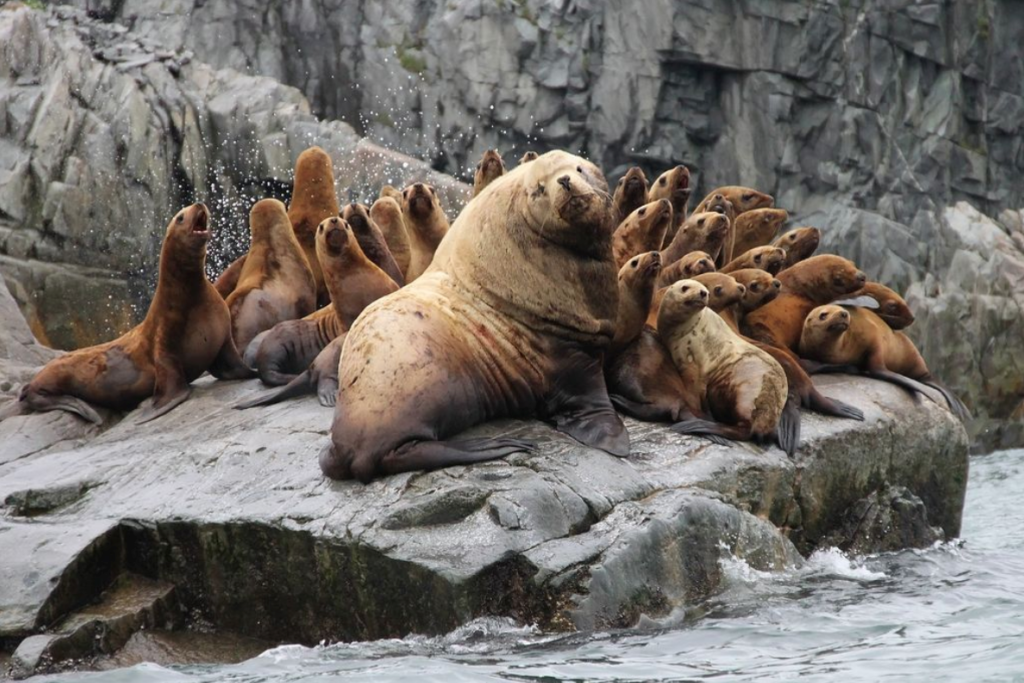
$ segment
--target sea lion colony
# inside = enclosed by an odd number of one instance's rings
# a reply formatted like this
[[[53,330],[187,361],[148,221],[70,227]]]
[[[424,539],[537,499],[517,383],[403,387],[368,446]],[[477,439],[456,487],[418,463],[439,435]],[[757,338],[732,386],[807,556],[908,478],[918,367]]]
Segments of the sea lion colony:
[[[821,236],[817,228],[803,227],[778,235],[788,216],[768,194],[740,186],[716,188],[689,215],[690,173],[683,165],[668,170],[649,185],[641,169],[631,169],[612,192],[596,166],[566,152],[527,153],[510,172],[497,152],[489,149],[477,167],[472,199],[450,224],[433,187],[418,181],[399,191],[387,185],[372,205],[337,203],[330,158],[315,146],[298,157],[290,206],[266,199],[252,207],[250,250],[210,284],[204,273],[210,214],[201,203],[183,209],[170,221],[162,247],[157,291],[144,322],[115,341],[66,354],[43,367],[21,390],[8,414],[61,409],[100,423],[95,406],[128,411],[144,403],[140,419],[155,419],[189,397],[189,383],[206,370],[219,379],[259,378],[278,387],[235,406],[246,409],[310,392],[335,409],[330,441],[320,454],[320,467],[329,478],[369,480],[380,475],[483,461],[533,447],[528,441],[506,438],[459,438],[464,429],[496,417],[538,417],[583,443],[621,457],[629,456],[629,437],[616,409],[639,420],[670,422],[674,431],[714,440],[775,441],[791,455],[799,445],[800,407],[862,421],[861,410],[820,394],[808,376],[816,372],[860,372],[944,402],[961,418],[968,416],[963,404],[933,377],[903,330],[914,318],[894,291],[868,280],[851,261],[834,255],[813,255]]]

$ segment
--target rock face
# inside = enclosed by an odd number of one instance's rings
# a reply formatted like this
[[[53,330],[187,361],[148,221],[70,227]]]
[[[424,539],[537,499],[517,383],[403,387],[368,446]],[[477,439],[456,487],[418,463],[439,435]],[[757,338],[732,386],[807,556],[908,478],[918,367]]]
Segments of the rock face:
[[[12,666],[18,675],[108,654],[135,639],[138,628],[210,628],[273,643],[375,638],[444,632],[481,615],[505,616],[555,629],[616,628],[659,617],[715,594],[722,577],[721,559],[734,556],[763,571],[799,566],[801,555],[833,543],[865,552],[929,543],[958,535],[968,471],[967,434],[947,410],[928,400],[915,403],[894,385],[835,375],[820,381],[823,392],[862,408],[864,423],[803,414],[803,446],[793,460],[776,448],[724,447],[673,433],[661,425],[628,421],[633,453],[625,460],[586,448],[541,422],[505,420],[480,426],[472,432],[533,438],[539,451],[479,465],[391,477],[366,485],[324,479],[316,458],[327,438],[332,413],[311,397],[257,410],[235,411],[229,405],[262,389],[257,382],[197,381],[191,399],[158,420],[138,426],[135,413],[109,416],[99,428],[59,412],[12,417],[0,422],[0,646],[13,649]],[[35,363],[36,347],[4,288],[0,286],[0,346],[11,364]]]

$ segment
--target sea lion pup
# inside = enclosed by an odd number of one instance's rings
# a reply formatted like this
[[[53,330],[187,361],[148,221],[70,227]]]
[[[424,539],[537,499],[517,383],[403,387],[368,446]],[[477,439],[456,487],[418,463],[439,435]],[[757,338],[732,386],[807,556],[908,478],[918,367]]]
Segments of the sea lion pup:
[[[660,255],[659,251],[652,251],[634,257],[622,266],[618,274],[618,312],[615,325],[615,333],[608,352],[609,356],[616,354],[638,337],[645,324],[654,292],[656,280],[661,267]]]
[[[620,267],[636,255],[661,248],[665,232],[672,221],[672,205],[665,199],[643,205],[631,212],[618,226],[613,235],[613,253],[616,263]]]
[[[231,316],[232,332],[237,348],[244,349],[255,336],[280,322],[303,317],[316,309],[317,292],[315,282],[302,249],[292,229],[283,203],[274,199],[265,199],[256,203],[250,211],[251,244],[236,287],[226,300]]]
[[[403,192],[389,184],[386,184],[381,187],[377,198],[391,198],[401,205],[403,198]]]
[[[713,259],[709,253],[702,251],[694,251],[687,254],[663,270],[658,280],[658,288],[664,288],[681,279],[689,279],[697,275],[716,271]]]
[[[422,274],[432,262],[436,249],[449,230],[449,222],[441,207],[434,187],[422,183],[416,183],[404,189],[402,206],[410,240],[411,252],[410,264],[405,278],[407,283],[412,282]]]
[[[762,208],[744,212],[736,217],[735,236],[732,253],[727,255],[725,260],[730,261],[756,247],[768,245],[774,239],[780,228],[788,219],[788,212],[783,209],[771,208]]]
[[[786,252],[781,248],[769,246],[762,246],[753,248],[727,263],[719,271],[727,274],[738,270],[751,268],[764,270],[774,275],[778,274],[782,269],[786,259]]]
[[[702,251],[708,253],[714,261],[720,252],[728,235],[729,229],[729,218],[723,214],[716,212],[702,212],[691,215],[679,228],[674,238],[662,251],[662,262],[664,266],[671,265],[687,254],[696,251]]]
[[[232,338],[228,307],[207,278],[205,271],[206,248],[211,236],[209,212],[203,204],[195,204],[182,210],[169,222],[161,250],[157,288],[144,321],[114,341],[70,352],[49,362],[19,391],[17,412],[64,410],[98,424],[103,421],[93,406],[129,411],[151,396],[152,400],[140,414],[138,422],[146,422],[164,414],[187,399],[191,390],[189,383],[207,370],[218,379],[242,379],[255,376],[254,371],[244,365]]]
[[[369,209],[364,204],[350,203],[343,210],[342,217],[350,226],[364,255],[372,262],[391,277],[400,288],[405,284],[404,275],[389,248],[381,229],[371,218]]]
[[[764,441],[774,437],[786,452],[792,456],[798,446],[798,429],[792,411],[783,411],[789,391],[784,369],[771,356],[733,332],[722,318],[707,308],[709,297],[708,290],[696,280],[683,280],[671,285],[663,300],[658,314],[658,330],[680,373],[695,383],[702,402],[715,422],[695,418],[678,422],[672,427],[673,431],[686,434],[712,434],[736,440]]]
[[[523,155],[519,160],[519,165],[520,165],[536,160],[539,156],[537,152],[533,151],[526,151]]]
[[[497,150],[490,149],[485,151],[480,161],[476,166],[474,177],[473,197],[477,196],[484,188],[497,178],[505,174],[506,168],[501,156]]]
[[[963,403],[947,388],[932,376],[918,350],[904,333],[894,331],[871,310],[860,308],[847,309],[836,305],[825,305],[814,308],[805,319],[799,346],[800,354],[815,361],[838,366],[855,366],[868,376],[894,383],[913,392],[925,394],[924,386],[933,388],[942,395],[952,412],[961,420],[969,419],[970,415]]]
[[[610,244],[614,223],[607,186],[597,166],[562,151],[553,151],[499,178],[463,210],[437,252],[437,261],[422,278],[368,307],[349,331],[339,369],[339,390],[330,441],[320,456],[321,469],[329,478],[369,480],[376,476],[476,462],[500,457],[530,446],[526,441],[504,438],[452,439],[465,429],[493,418],[539,415],[584,444],[621,456],[629,455],[628,434],[608,398],[601,369],[603,352],[613,338],[619,288]]]
[[[391,253],[401,272],[404,281],[411,260],[411,250],[408,233],[400,203],[391,197],[381,197],[371,206],[370,215],[373,222],[377,224]]]
[[[631,214],[639,208],[649,202],[648,195],[648,184],[646,176],[639,167],[634,166],[630,168],[617,184],[613,197],[613,205],[617,222],[621,224]],[[660,244],[654,248],[661,249]]]
[[[372,302],[397,290],[399,285],[363,254],[356,235],[347,221],[336,216],[323,221],[317,229],[318,257],[322,265],[331,294],[331,304],[299,320],[287,321],[276,326],[262,342],[256,354],[256,364],[261,379],[265,384],[279,385],[288,383],[309,366],[329,343],[346,331],[365,308]]]
[[[264,393],[235,405],[235,409],[245,409],[257,406],[270,405],[291,398],[315,392],[321,405],[331,407],[335,406],[338,387],[338,367],[343,346],[347,333],[343,331],[318,353],[312,363],[302,372],[280,388]]]
[[[341,214],[337,198],[331,157],[317,145],[303,151],[297,159],[291,197],[288,207],[288,218],[305,255],[316,285],[318,307],[326,306],[329,301],[329,293],[316,253],[316,227],[328,217]]]
[[[783,269],[788,268],[812,256],[819,245],[821,233],[819,229],[812,227],[799,227],[784,234],[775,240],[771,245],[786,250],[786,259]]]
[[[906,301],[893,290],[877,282],[868,282],[859,290],[853,293],[849,298],[835,301],[835,305],[852,306],[859,306],[869,308],[893,330],[900,330],[904,329],[913,323],[915,318]]]
[[[797,352],[805,319],[812,309],[849,295],[863,287],[867,278],[851,261],[835,255],[816,255],[780,272],[777,277],[782,284],[781,291],[777,298],[745,316],[743,328],[745,334],[758,341]]]
[[[673,223],[666,233],[663,249],[672,242],[681,226],[685,223],[688,217],[688,204],[691,193],[689,170],[684,165],[679,165],[659,175],[649,190],[648,201],[655,201],[661,199],[668,199],[673,206]]]

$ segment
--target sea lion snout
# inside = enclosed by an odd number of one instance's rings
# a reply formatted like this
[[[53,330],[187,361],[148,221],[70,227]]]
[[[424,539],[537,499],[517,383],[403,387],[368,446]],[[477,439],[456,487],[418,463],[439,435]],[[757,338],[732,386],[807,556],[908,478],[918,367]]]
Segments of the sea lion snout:
[[[867,279],[866,274],[859,270],[855,276],[858,283],[862,286],[866,283]]]
[[[558,178],[557,182],[568,192],[571,192],[571,177],[567,174]]]

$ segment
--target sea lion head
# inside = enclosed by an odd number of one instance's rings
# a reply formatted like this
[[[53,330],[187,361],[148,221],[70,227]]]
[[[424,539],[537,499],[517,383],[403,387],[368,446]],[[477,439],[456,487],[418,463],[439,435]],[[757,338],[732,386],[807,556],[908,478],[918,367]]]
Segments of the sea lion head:
[[[645,174],[639,167],[634,166],[630,168],[624,176],[619,180],[616,190],[616,194],[621,194],[624,201],[634,205],[638,202],[643,201],[647,194],[648,184]]]
[[[376,200],[370,209],[370,216],[373,221],[379,224],[385,222],[400,221],[404,221],[402,214],[402,208],[398,201],[389,196],[383,196]],[[400,224],[404,225],[404,222]]]
[[[661,254],[657,251],[652,251],[635,256],[625,263],[618,273],[618,279],[620,283],[626,286],[633,292],[649,286],[653,291],[654,284],[661,271],[662,265]]]
[[[746,287],[728,274],[713,272],[707,272],[692,278],[706,287],[709,293],[709,300],[708,307],[715,311],[720,311],[741,301],[745,294]]]
[[[652,194],[660,198],[669,198],[675,207],[685,206],[689,199],[691,193],[690,182],[690,172],[686,166],[679,165],[659,175],[652,188]]]
[[[771,245],[753,248],[747,252],[751,267],[758,269],[764,270],[774,275],[781,271],[785,263],[786,253],[783,249]]]
[[[343,208],[342,217],[351,227],[356,232],[364,231],[368,230],[371,221],[369,208],[365,205],[361,203],[350,203]]]
[[[789,218],[787,210],[771,207],[750,210],[737,217],[737,226],[745,226],[756,227],[758,234],[765,235],[767,240],[771,238]]]
[[[389,184],[386,184],[381,187],[378,197],[381,198],[390,198],[396,201],[400,205],[403,199],[403,194],[401,191]]]
[[[816,335],[829,336],[839,336],[850,328],[850,312],[840,306],[834,305],[825,305],[815,308],[810,312],[805,320],[804,329]]]
[[[785,233],[772,244],[783,249],[787,252],[786,263],[786,268],[810,257],[816,250],[820,242],[821,232],[818,228],[805,226],[796,228]]]
[[[357,247],[351,226],[346,220],[337,216],[323,220],[317,227],[316,244],[317,257],[322,261],[337,258],[353,245]]]
[[[651,241],[660,242],[672,221],[673,211],[671,204],[668,200],[662,199],[642,205],[625,218],[618,229],[624,229],[628,226],[636,225],[638,233],[644,236],[656,236],[660,233],[661,237]]]
[[[797,293],[819,304],[825,304],[846,296],[860,289],[866,284],[867,278],[851,261],[835,255],[825,254],[811,257],[786,269],[779,274],[779,278],[787,290]]]
[[[705,212],[713,212],[721,214],[729,214],[732,208],[731,204],[724,194],[717,192],[705,199],[701,206]]]
[[[699,275],[716,271],[713,259],[707,252],[701,251],[694,251],[684,256],[680,261],[684,278],[692,278]]]
[[[485,151],[480,162],[476,166],[474,178],[474,188],[477,193],[491,182],[505,173],[506,169],[501,156],[497,150],[491,149]]]
[[[736,281],[744,285],[746,289],[740,304],[745,312],[749,312],[764,305],[773,300],[778,296],[781,290],[781,282],[765,270],[751,268],[738,270],[730,274]]]
[[[202,203],[197,203],[180,210],[171,220],[166,231],[165,242],[169,242],[186,250],[190,253],[205,255],[207,245],[212,235],[209,209]]]
[[[603,258],[609,248],[615,220],[611,208],[612,204],[603,175],[595,165],[581,158],[558,150],[543,155],[524,168],[525,175],[520,176],[526,195],[525,219],[528,227],[545,240],[580,253],[587,253]]]
[[[729,218],[725,213],[709,211],[696,213],[689,218],[681,229],[694,230],[701,236],[697,241],[705,246],[706,251],[713,251],[715,246],[720,246],[727,235],[730,224]]]
[[[657,329],[667,334],[675,328],[693,319],[708,306],[710,298],[709,292],[705,286],[696,280],[684,279],[673,284],[667,288],[659,309],[657,321]]]
[[[430,185],[421,182],[417,182],[406,187],[402,192],[403,202],[403,211],[408,215],[420,220],[428,220],[435,210],[440,210],[440,205],[435,188]]]
[[[775,204],[772,196],[744,186],[725,186],[714,189],[711,194],[721,195],[732,204],[733,209],[738,214],[760,208],[771,207]]]
[[[291,233],[291,226],[285,206],[281,201],[274,199],[263,199],[254,204],[250,212],[250,226],[251,238],[253,242],[270,238],[276,234],[286,230]]]
[[[533,151],[528,151],[520,158],[519,163],[520,165],[536,160],[539,156],[537,152]]]

